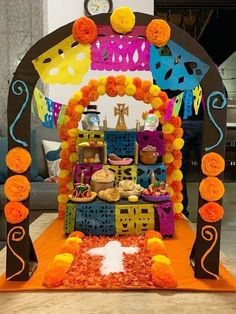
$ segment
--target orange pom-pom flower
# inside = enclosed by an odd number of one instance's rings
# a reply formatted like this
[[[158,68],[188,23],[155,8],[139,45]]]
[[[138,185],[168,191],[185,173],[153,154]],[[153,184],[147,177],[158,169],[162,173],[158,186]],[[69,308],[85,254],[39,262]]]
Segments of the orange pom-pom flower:
[[[79,42],[83,44],[88,44],[93,42],[97,37],[97,27],[93,20],[87,17],[81,17],[74,22],[72,29],[72,34],[74,39]]]

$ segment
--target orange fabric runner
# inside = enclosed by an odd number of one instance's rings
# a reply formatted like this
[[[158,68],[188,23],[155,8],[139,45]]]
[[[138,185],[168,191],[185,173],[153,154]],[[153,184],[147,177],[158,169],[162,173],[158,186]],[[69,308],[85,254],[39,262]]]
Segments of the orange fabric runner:
[[[170,258],[177,278],[178,286],[173,290],[212,291],[236,292],[236,280],[225,268],[221,263],[220,266],[220,280],[198,279],[194,278],[194,273],[189,262],[189,257],[195,237],[195,233],[184,219],[179,219],[175,221],[175,235],[173,239],[164,240],[168,255]],[[6,281],[4,273],[0,278],[0,291],[23,291],[48,290],[42,284],[46,269],[55,256],[60,250],[65,240],[63,228],[63,220],[56,219],[43,233],[35,242],[34,244],[39,263],[38,268],[30,279],[25,282],[20,282]],[[53,290],[69,290],[62,286]],[[133,288],[137,290],[138,288]]]

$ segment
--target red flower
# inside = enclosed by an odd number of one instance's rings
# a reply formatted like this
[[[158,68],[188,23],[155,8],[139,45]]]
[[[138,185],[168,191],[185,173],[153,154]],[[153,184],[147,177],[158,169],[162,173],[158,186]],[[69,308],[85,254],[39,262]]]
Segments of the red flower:
[[[77,41],[83,44],[88,44],[93,42],[97,37],[97,27],[93,20],[92,20],[89,18],[85,17],[81,17],[74,22],[72,29],[73,38]]]

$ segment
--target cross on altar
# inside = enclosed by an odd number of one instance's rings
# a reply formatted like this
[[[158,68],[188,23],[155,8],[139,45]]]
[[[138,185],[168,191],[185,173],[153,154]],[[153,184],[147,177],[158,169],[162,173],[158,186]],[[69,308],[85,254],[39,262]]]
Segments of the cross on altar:
[[[128,247],[122,247],[120,242],[118,241],[109,241],[104,247],[100,247],[91,249],[88,252],[90,255],[95,256],[99,255],[104,257],[103,261],[102,259],[102,264],[100,268],[101,274],[105,276],[115,272],[124,272],[124,266],[123,262],[124,258],[124,254],[134,254],[138,252],[139,248],[134,246]]]
[[[118,115],[118,120],[116,126],[116,130],[127,130],[127,126],[126,125],[124,116],[129,114],[129,107],[124,104],[117,104],[117,107],[114,107],[114,114],[115,116]]]

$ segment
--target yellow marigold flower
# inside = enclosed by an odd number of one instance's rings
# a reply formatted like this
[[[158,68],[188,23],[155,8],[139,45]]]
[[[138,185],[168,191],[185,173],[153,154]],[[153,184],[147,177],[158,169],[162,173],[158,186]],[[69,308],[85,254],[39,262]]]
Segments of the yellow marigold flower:
[[[75,151],[73,154],[72,152],[69,156],[69,161],[72,163],[76,163],[78,159],[78,155]]]
[[[63,170],[61,169],[59,173],[59,177],[61,178],[65,178],[69,176],[69,171],[67,170]]]
[[[125,91],[126,95],[131,96],[133,96],[135,94],[136,90],[136,86],[134,84],[130,84],[126,87]]]
[[[83,95],[81,91],[76,91],[78,92],[75,92],[73,96],[78,103],[81,99],[82,99]]]
[[[178,169],[174,170],[174,171],[171,176],[171,178],[175,181],[181,181],[183,177],[182,171]]]
[[[153,108],[153,109],[157,109],[163,105],[163,100],[159,97],[154,97],[152,100],[151,104]]]
[[[164,243],[160,238],[154,237],[155,238],[151,238],[147,240],[147,245],[149,249],[150,247],[153,243],[157,243],[164,247]]]
[[[170,197],[172,197],[174,193],[174,192],[172,188],[173,187],[168,186],[167,189],[168,194],[169,192]]]
[[[184,145],[184,140],[181,138],[176,138],[173,143],[173,148],[176,150],[181,150]]]
[[[159,110],[155,110],[154,112],[155,116],[159,119],[161,118],[161,112],[160,114]]]
[[[68,264],[72,264],[73,260],[74,260],[74,258],[73,254],[69,253],[61,253],[63,254],[58,254],[54,257],[54,261],[59,261],[64,262]]]
[[[104,95],[106,92],[106,90],[105,85],[99,85],[97,89],[100,96]]]
[[[79,244],[81,244],[83,242],[81,238],[77,237],[70,237],[68,238],[67,238],[65,242],[67,243],[70,242],[75,242]]]
[[[168,123],[167,123],[163,125],[162,130],[164,134],[171,134],[174,130],[174,126],[172,124]]]
[[[120,7],[116,9],[115,9],[111,15],[110,18],[111,25],[114,31],[118,33],[125,34],[129,32],[131,32],[135,25],[135,16],[132,10],[128,7]]]
[[[67,141],[63,141],[62,143],[61,141],[61,147],[63,150],[69,148],[69,143]]]
[[[125,81],[125,85],[126,87],[130,85],[131,84],[133,84],[133,78],[131,77],[126,77]]]
[[[82,105],[79,105],[75,106],[75,110],[74,108],[75,112],[76,112],[80,114],[82,114],[84,110],[84,107]]]
[[[163,161],[166,163],[170,163],[174,161],[174,158],[172,154],[170,153],[166,153],[163,157]]]
[[[57,199],[59,203],[67,203],[68,199],[69,199],[67,194],[62,194],[58,195]]]
[[[105,77],[102,77],[98,78],[98,81],[99,85],[105,85],[107,80],[107,78]]]
[[[70,137],[77,137],[77,136],[79,133],[79,129],[75,128],[68,130],[67,133]]]
[[[173,210],[175,214],[178,214],[182,212],[183,208],[183,204],[181,203],[174,203],[173,206]]]
[[[154,263],[160,263],[168,266],[172,263],[171,262],[170,258],[169,258],[164,255],[159,254],[154,256],[153,256],[151,260]]]
[[[74,185],[73,182],[69,182],[66,184],[66,188],[70,191],[72,191],[74,189]]]
[[[149,91],[152,95],[153,96],[155,97],[158,96],[161,90],[159,86],[155,85],[151,85],[150,89],[149,90]]]

